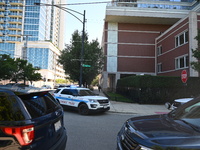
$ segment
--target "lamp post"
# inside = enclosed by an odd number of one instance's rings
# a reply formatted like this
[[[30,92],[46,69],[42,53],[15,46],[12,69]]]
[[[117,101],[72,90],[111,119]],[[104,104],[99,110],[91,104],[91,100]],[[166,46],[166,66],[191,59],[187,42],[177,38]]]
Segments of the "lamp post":
[[[27,51],[28,37],[33,35],[21,35],[23,38],[25,36],[24,48],[23,46],[22,51],[22,59],[27,60]]]
[[[81,57],[79,61],[80,61],[80,72],[79,85],[81,88],[82,84],[83,68],[83,62],[84,58],[83,60],[84,50],[84,46],[85,30],[85,9],[83,14],[79,12],[65,7],[61,7],[61,5],[48,4],[42,3],[34,3],[35,5],[42,6],[53,6],[58,8],[70,14],[80,21],[83,25],[82,38],[82,44],[81,53]],[[70,12],[71,11],[78,14],[83,16],[83,20],[79,19],[77,16]]]

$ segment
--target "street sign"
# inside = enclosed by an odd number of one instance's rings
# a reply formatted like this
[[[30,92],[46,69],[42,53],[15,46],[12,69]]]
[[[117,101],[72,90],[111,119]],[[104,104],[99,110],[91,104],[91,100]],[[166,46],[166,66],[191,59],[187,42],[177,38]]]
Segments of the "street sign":
[[[184,69],[181,73],[181,79],[183,83],[186,83],[188,78],[187,73],[186,69],[185,71]]]
[[[91,65],[82,64],[84,65],[81,66],[86,67],[91,67]]]

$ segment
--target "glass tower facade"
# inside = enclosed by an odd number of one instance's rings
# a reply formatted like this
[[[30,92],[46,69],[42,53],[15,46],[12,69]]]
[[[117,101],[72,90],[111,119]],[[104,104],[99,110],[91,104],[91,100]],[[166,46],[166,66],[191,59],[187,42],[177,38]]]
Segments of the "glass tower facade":
[[[16,55],[16,44],[23,43],[28,43],[30,41],[46,41],[49,45],[54,35],[51,35],[54,29],[52,28],[53,20],[55,17],[53,13],[55,8],[51,6],[37,6],[33,3],[55,4],[61,2],[61,0],[0,0],[0,54],[8,54],[12,57],[18,57],[23,58],[18,52]],[[27,60],[35,66],[39,67],[42,69],[47,69],[52,70],[54,65],[55,59],[54,52],[49,48],[31,47],[27,44]],[[55,42],[55,46],[57,46],[56,44]]]
[[[0,0],[0,54],[8,54],[14,57],[15,49],[15,43],[17,42],[21,42],[22,38],[21,37],[23,29],[23,15],[24,9],[23,5],[25,4],[25,1],[21,0],[11,0],[13,1],[7,0]]]
[[[49,6],[43,6],[39,7],[34,5],[34,3],[40,3],[51,4],[51,1],[47,0],[26,0],[26,6],[28,7],[25,7],[24,25],[24,35],[31,35],[29,38],[30,41],[39,41],[50,40],[50,22],[51,14],[48,12],[51,12],[51,7]]]

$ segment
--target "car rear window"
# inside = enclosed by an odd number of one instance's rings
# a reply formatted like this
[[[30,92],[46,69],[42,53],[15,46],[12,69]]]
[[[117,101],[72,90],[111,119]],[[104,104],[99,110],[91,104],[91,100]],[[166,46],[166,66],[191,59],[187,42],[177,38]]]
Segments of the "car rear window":
[[[36,118],[47,114],[55,111],[55,110],[60,108],[59,105],[52,96],[48,93],[49,94],[33,94],[22,96],[20,96],[20,97],[24,103],[32,118]]]
[[[0,121],[17,121],[24,120],[25,118],[24,114],[23,113],[20,108],[21,108],[18,102],[18,100],[16,96],[12,95],[8,95],[2,92],[0,92]]]

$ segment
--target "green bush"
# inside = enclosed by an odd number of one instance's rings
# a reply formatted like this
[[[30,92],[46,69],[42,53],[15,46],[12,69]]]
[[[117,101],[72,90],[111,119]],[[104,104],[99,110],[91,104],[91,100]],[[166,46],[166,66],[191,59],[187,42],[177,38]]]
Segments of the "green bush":
[[[198,77],[190,77],[187,82],[187,84],[183,84],[180,78],[180,77],[155,76],[146,75],[144,76],[132,76],[124,78],[118,80],[117,85],[116,92],[120,94],[125,96],[130,99],[134,102],[140,103],[151,104],[162,104],[166,102],[172,102],[174,99],[188,97],[195,97],[199,95],[200,93],[199,88],[200,90],[200,78]]]
[[[123,102],[127,102],[132,103],[133,101],[132,100],[125,97],[119,94],[111,92],[107,92],[106,95],[108,96],[110,100]]]

